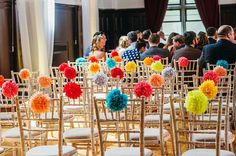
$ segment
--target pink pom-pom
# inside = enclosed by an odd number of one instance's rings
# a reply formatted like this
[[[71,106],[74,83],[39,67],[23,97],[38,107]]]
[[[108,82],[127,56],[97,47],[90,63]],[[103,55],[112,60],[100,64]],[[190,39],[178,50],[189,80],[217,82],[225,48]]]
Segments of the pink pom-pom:
[[[119,56],[119,54],[116,50],[112,50],[111,54],[110,54],[112,58],[116,56]]]
[[[161,61],[162,59],[162,57],[158,55],[154,55],[156,56],[153,56],[153,60],[156,61]]]
[[[64,73],[65,68],[66,68],[70,66],[66,63],[62,63],[59,67],[60,68],[58,68],[61,73]]]
[[[2,94],[8,98],[11,99],[15,97],[16,95],[17,97],[18,91],[18,87],[16,83],[12,81],[5,81],[7,82],[3,83],[2,88]]]
[[[151,96],[152,92],[152,88],[151,85],[150,85],[146,82],[142,81],[142,82],[137,83],[134,88],[134,93],[136,97],[140,97],[142,96],[147,97],[147,98]]]
[[[67,97],[72,98],[70,99],[75,99],[79,98],[82,94],[82,89],[81,91],[80,85],[74,82],[68,82],[64,87],[64,91]]]
[[[68,79],[70,80],[75,78],[77,74],[76,70],[72,67],[69,67],[65,68],[64,72],[64,76]]]
[[[178,60],[179,66],[182,67],[187,67],[189,63],[189,60],[185,57],[180,57]]]
[[[206,72],[203,76],[203,82],[207,80],[213,80],[215,84],[216,86],[219,80],[219,76],[217,75],[218,74],[213,71],[210,71]]]

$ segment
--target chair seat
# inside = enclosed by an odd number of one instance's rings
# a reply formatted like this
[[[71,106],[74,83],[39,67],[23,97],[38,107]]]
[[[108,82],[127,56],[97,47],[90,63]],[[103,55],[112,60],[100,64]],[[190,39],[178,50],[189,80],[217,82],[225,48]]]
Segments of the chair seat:
[[[40,118],[45,120],[46,119],[54,119],[58,120],[59,118],[58,114],[57,113],[52,115],[52,112],[49,112],[45,114],[40,114]],[[73,116],[72,114],[64,114],[63,116],[63,120],[68,120],[74,117]]]
[[[111,113],[107,113],[106,115],[106,117],[104,113],[101,113],[99,114],[100,120],[112,120],[118,118],[116,116],[112,116]],[[125,113],[121,113],[120,116],[121,119],[123,119],[125,115],[123,114]],[[95,121],[96,120],[96,116],[94,116]]]
[[[166,103],[165,105],[164,103],[163,109],[166,110],[170,110],[171,108],[171,107],[170,103]],[[175,109],[179,109],[180,107],[179,108],[179,103],[174,103],[174,105]]]
[[[69,105],[65,106],[64,105],[63,110],[71,112],[76,112],[80,111],[85,107],[81,106],[74,106],[72,105],[68,106]]]
[[[160,115],[148,115],[144,117],[144,122],[147,123],[156,123],[160,122]],[[163,122],[165,123],[169,123],[170,121],[170,114],[163,114]]]
[[[113,148],[109,149],[106,151],[105,152],[105,156],[140,156],[140,148],[138,147],[116,147],[118,148]],[[146,148],[144,150],[144,156],[151,156],[153,155],[152,151]]]
[[[17,118],[17,114],[16,113],[4,112],[0,112],[0,120],[9,120],[16,119]]]
[[[1,137],[6,138],[20,138],[20,132],[18,127],[16,127],[14,128],[9,129],[1,135],[3,136]],[[31,135],[33,136],[37,136],[43,133],[41,132],[43,131],[31,131]],[[30,129],[35,130],[44,130],[44,129],[36,127],[33,127]],[[24,131],[24,135],[26,138],[28,134],[29,132],[30,131],[26,132],[28,131]]]
[[[1,155],[4,151],[4,148],[0,147],[0,153]]]
[[[208,134],[198,133],[194,133],[192,136],[192,140],[196,142],[201,141],[215,142],[216,137],[216,130],[200,130],[198,131],[205,132],[214,132],[215,134]],[[233,136],[232,132],[228,131],[228,142],[229,144],[233,143],[234,139],[234,134]],[[221,141],[224,141],[225,139],[225,131],[223,130],[221,130],[220,135]]]
[[[28,151],[26,152],[26,156],[58,156],[58,146],[56,145],[49,145],[47,146],[39,146],[32,148]],[[62,156],[76,156],[77,154],[77,152],[75,148],[70,146],[63,146],[62,150],[63,152]]]
[[[90,128],[72,128],[74,129],[70,129],[64,132],[63,135],[64,139],[88,139],[90,138],[91,130]],[[94,136],[98,136],[98,129],[95,128],[94,131]]]
[[[172,94],[167,94],[169,93],[165,94],[164,95],[165,98],[169,98],[171,95]],[[173,94],[173,95],[175,98],[179,97],[179,94]]]
[[[214,149],[192,149],[190,150],[189,150],[183,153],[182,156],[216,156],[216,150]],[[229,151],[221,150],[220,151],[220,156],[235,156],[235,154]]]
[[[144,139],[146,142],[151,140],[158,141],[160,140],[160,129],[158,128],[145,128],[144,131]],[[170,138],[170,134],[167,130],[163,129],[163,137],[164,141],[166,141]],[[138,140],[140,135],[140,133],[130,133],[130,139],[133,140]],[[137,129],[133,131],[138,131],[138,129]]]
[[[94,93],[94,97],[97,99],[106,99],[106,95],[108,94],[105,93]]]

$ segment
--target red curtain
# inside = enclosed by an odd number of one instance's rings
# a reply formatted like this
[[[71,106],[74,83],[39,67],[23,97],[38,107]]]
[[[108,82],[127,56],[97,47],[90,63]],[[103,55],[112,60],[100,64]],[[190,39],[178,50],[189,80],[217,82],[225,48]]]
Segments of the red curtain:
[[[219,4],[218,0],[195,0],[197,8],[199,12],[201,18],[205,27],[206,28],[211,27],[209,26],[218,28],[219,26]]]
[[[159,31],[162,25],[167,8],[168,4],[168,0],[144,0],[145,5],[145,9],[147,21],[147,26],[153,31],[151,32],[155,32]]]

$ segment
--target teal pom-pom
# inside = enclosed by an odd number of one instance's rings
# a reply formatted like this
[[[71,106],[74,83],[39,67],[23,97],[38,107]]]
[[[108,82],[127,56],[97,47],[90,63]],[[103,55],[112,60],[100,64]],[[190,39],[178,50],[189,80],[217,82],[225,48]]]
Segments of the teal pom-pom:
[[[227,61],[225,60],[218,60],[216,64],[217,66],[221,66],[226,69],[230,68],[229,67],[229,65]]]
[[[76,61],[76,65],[79,66],[83,67],[87,61],[85,58],[81,57],[79,58],[77,58]]]
[[[114,68],[116,65],[116,61],[112,58],[108,58],[106,61],[107,67],[110,69]]]
[[[117,112],[122,110],[126,108],[128,101],[128,96],[124,94],[123,95],[119,89],[115,89],[113,90],[112,91],[108,93],[106,101],[107,107],[110,110],[114,112]]]

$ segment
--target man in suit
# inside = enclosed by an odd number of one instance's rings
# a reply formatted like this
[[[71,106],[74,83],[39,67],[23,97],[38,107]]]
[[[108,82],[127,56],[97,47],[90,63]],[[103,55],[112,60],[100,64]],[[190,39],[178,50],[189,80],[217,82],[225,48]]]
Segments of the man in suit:
[[[175,51],[173,56],[172,58],[172,62],[175,60],[173,59],[177,60],[181,57],[185,57],[189,59],[190,60],[196,60],[201,56],[201,52],[200,50],[195,48],[196,44],[197,46],[196,33],[192,31],[189,31],[184,33],[185,42],[185,46],[182,48]]]
[[[143,38],[143,40],[144,40],[146,44],[146,45],[147,50],[150,46],[148,42],[148,40],[150,36],[152,33],[150,29],[146,29],[148,30],[144,30],[142,34]]]
[[[219,60],[225,60],[229,63],[235,63],[236,61],[236,44],[232,43],[234,42],[234,31],[232,27],[228,25],[222,25],[218,30],[218,35],[219,41],[218,39],[217,43],[204,46],[203,51],[202,49],[202,54],[200,58],[199,63],[200,67],[205,67],[206,63],[214,64]]]
[[[152,34],[151,34],[148,41],[150,46],[150,48],[148,49],[140,55],[140,59],[143,60],[147,57],[152,57],[156,55],[158,55],[162,57],[163,58],[164,58],[168,57],[170,60],[170,56],[171,58],[169,51],[166,49],[159,48],[158,46],[160,43],[160,36],[158,34],[154,33]]]
[[[217,29],[214,27],[208,27],[207,29],[207,33],[209,44],[213,44],[216,43],[217,33]]]

